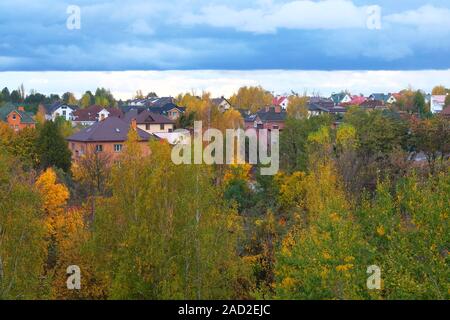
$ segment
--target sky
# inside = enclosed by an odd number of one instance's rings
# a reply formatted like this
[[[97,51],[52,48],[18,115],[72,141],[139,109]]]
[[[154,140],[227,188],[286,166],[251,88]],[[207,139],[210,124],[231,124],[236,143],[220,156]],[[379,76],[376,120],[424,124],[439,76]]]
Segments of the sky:
[[[201,90],[208,84],[202,84],[203,77],[210,76],[209,82],[223,86],[214,88],[218,94],[228,92],[233,83],[263,83],[274,91],[299,90],[303,87],[317,91],[329,90],[330,85],[317,80],[336,79],[338,87],[348,86],[350,90],[375,90],[379,85],[368,80],[374,78],[369,71],[382,71],[393,86],[408,80],[412,86],[429,88],[439,79],[422,79],[426,72],[437,70],[446,73],[442,81],[450,81],[450,0],[324,0],[320,1],[296,0],[176,0],[164,1],[144,0],[112,1],[98,0],[0,0],[0,85],[15,85],[19,76],[24,83],[34,83],[44,91],[57,91],[59,87],[51,77],[57,70],[61,78],[78,78],[86,71],[92,72],[88,83],[105,81],[105,74],[110,74],[110,83],[136,83],[137,79],[154,86],[139,89],[167,91],[171,86]],[[181,78],[195,80],[189,84],[171,84],[176,73],[182,71]],[[317,76],[312,79],[292,79],[292,71],[303,71],[302,75]],[[71,91],[81,90],[83,83],[75,83]],[[348,71],[349,81],[345,80],[338,71]],[[140,71],[139,76],[130,71]],[[161,84],[155,83],[158,78]]]

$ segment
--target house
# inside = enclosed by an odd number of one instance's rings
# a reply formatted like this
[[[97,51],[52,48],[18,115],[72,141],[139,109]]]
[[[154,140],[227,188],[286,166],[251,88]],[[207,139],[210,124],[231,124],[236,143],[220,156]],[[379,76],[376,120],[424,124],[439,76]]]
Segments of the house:
[[[178,130],[174,132],[156,132],[152,134],[157,138],[161,140],[165,140],[171,145],[183,144],[187,144],[190,140],[190,131],[185,129],[183,130]]]
[[[450,105],[448,106],[445,108],[444,108],[440,114],[443,116],[447,118],[450,118]]]
[[[99,121],[101,121],[111,116],[117,117],[119,118],[123,116],[123,114],[121,110],[117,108],[112,108],[104,107],[96,105],[91,106],[83,109],[79,109],[73,112],[72,117],[72,123],[75,125],[90,126]]]
[[[347,103],[341,103],[341,105],[355,106],[359,106],[367,100],[368,99],[363,96],[352,96],[351,101]]]
[[[258,129],[266,129],[270,130],[274,129],[278,129],[281,131],[284,129],[287,116],[287,112],[280,107],[282,106],[269,106],[259,111],[256,114],[245,117],[244,121],[245,125],[245,129],[253,128]]]
[[[221,98],[215,98],[211,100],[212,104],[217,107],[218,107],[221,112],[223,112],[232,108],[232,106],[230,102],[222,96]]]
[[[123,116],[123,120],[127,123],[131,123],[135,120],[137,124],[137,127],[141,129],[150,134],[161,132],[173,132],[175,123],[174,121],[163,115],[156,113],[154,113],[146,109],[142,110],[143,109],[135,110],[137,109],[132,109]]]
[[[278,106],[282,107],[282,109],[286,110],[288,106],[289,102],[289,101],[288,97],[284,96],[278,96],[273,99],[272,103],[274,106]]]
[[[48,106],[45,106],[46,112],[46,120],[49,120],[54,121],[56,118],[61,117],[65,119],[67,121],[72,121],[73,119],[73,112],[74,112],[79,109],[79,107],[75,105],[71,105],[64,103],[60,102],[56,102]]]
[[[372,93],[368,98],[368,100],[373,101],[382,101],[384,105],[385,102],[386,103],[389,97],[389,95],[388,94],[380,93]]]
[[[389,94],[388,99],[386,101],[387,104],[391,104],[391,105],[395,103],[400,99],[402,95],[399,93],[392,93],[394,94]]]
[[[0,108],[0,120],[5,122],[16,132],[28,127],[29,128],[34,128],[36,124],[33,117],[30,113],[26,112],[23,106],[16,106],[12,104],[7,105]]]
[[[342,93],[333,93],[330,98],[334,103],[335,105],[339,105],[343,103],[349,103],[352,99],[351,95],[345,92],[340,92]]]
[[[369,110],[381,109],[385,109],[386,108],[384,105],[384,101],[380,100],[370,100],[370,99],[360,104],[360,106],[361,108]]]
[[[147,108],[148,111],[162,115],[174,121],[175,121],[179,118],[185,113],[186,109],[185,107],[180,107],[173,103],[166,103],[165,105],[161,106],[152,106]]]
[[[430,103],[430,111],[433,113],[439,113],[443,111],[445,104],[446,95],[432,95]]]
[[[80,131],[67,138],[69,148],[72,152],[72,156],[75,161],[84,155],[92,153],[98,153],[106,156],[112,160],[116,159],[120,156],[124,149],[128,136],[130,130],[136,130],[139,137],[139,143],[144,154],[148,155],[150,152],[148,141],[152,139],[152,135],[138,128],[135,121],[130,124],[121,119],[111,116],[102,121],[97,122],[91,126]]]

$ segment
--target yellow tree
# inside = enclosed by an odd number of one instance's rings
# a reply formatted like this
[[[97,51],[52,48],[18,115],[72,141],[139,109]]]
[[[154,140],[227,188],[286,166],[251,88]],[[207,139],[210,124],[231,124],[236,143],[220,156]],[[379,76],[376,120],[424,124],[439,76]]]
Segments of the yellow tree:
[[[434,87],[432,91],[432,95],[444,95],[448,92],[447,91],[444,85],[439,85],[435,87]]]
[[[287,112],[290,117],[297,119],[307,118],[308,116],[308,98],[305,93],[303,96],[293,95],[289,97],[289,103],[287,108]]]
[[[240,88],[237,93],[233,95],[230,99],[231,104],[238,109],[244,109],[252,111],[250,112],[255,112],[264,107],[272,104],[273,98],[274,98],[272,94],[260,86],[254,87],[249,87],[245,86]]]

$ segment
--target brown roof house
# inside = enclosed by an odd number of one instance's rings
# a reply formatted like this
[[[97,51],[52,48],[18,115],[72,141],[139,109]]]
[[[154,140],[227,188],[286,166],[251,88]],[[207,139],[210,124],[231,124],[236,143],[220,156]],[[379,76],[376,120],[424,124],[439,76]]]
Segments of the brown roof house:
[[[91,106],[83,109],[79,109],[73,112],[72,117],[72,123],[75,125],[90,126],[111,116],[114,117],[121,117],[123,114],[121,110],[117,108],[109,108],[96,105]]]
[[[128,112],[124,115],[123,120],[127,123],[131,124],[132,121],[135,120],[138,128],[150,134],[159,133],[165,132],[165,133],[174,131],[175,121],[170,119],[163,115],[156,113],[150,111],[145,109],[143,110],[137,110],[133,109]]]
[[[258,129],[266,129],[270,130],[275,129],[279,129],[281,132],[284,128],[287,115],[286,110],[283,110],[281,106],[269,106],[257,112],[256,114],[247,116],[244,120],[245,122],[245,129],[253,128]]]
[[[119,157],[123,151],[128,137],[129,130],[133,129],[137,131],[142,149],[144,154],[150,154],[150,151],[148,141],[152,139],[152,135],[138,128],[134,120],[130,124],[116,117],[108,117],[105,120],[98,122],[91,126],[82,130],[67,138],[71,152],[72,150],[73,159],[75,160],[86,154],[96,152],[106,154],[113,160]]]

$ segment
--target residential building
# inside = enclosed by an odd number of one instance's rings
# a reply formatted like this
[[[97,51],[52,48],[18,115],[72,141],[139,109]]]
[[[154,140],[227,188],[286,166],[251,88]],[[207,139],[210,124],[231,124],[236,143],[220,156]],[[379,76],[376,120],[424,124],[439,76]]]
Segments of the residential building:
[[[385,102],[386,103],[389,97],[389,95],[388,94],[380,93],[372,93],[368,98],[368,100],[373,101],[382,101],[384,105]]]
[[[71,105],[64,103],[60,102],[56,102],[50,105],[46,106],[45,105],[46,113],[46,120],[49,120],[54,121],[56,118],[61,117],[67,121],[72,121],[73,119],[73,112],[74,112],[79,109],[79,107],[75,105]]]
[[[431,96],[430,107],[430,111],[433,113],[438,113],[442,112],[445,106],[445,103],[446,95],[433,95]]]
[[[185,113],[186,109],[185,107],[180,107],[177,105],[173,103],[166,103],[165,105],[159,106],[154,106],[148,107],[148,111],[162,115],[174,121],[175,121],[179,118]]]
[[[360,106],[361,108],[374,110],[375,109],[385,109],[384,101],[380,100],[370,100],[370,99],[360,104]]]
[[[270,130],[274,129],[278,129],[281,131],[284,129],[287,116],[287,111],[283,110],[281,106],[269,106],[259,111],[256,114],[247,116],[244,120],[245,124],[245,129],[251,128],[260,129],[266,129]]]
[[[223,112],[232,108],[232,106],[230,102],[222,96],[223,97],[217,98],[215,98],[211,100],[212,104],[219,108],[220,111]]]
[[[32,114],[26,112],[23,106],[16,106],[12,104],[7,105],[0,108],[0,121],[6,122],[14,131],[19,131],[23,129],[28,127],[30,128],[34,128],[36,123],[33,118]]]
[[[73,118],[72,123],[75,125],[90,126],[99,121],[105,120],[107,118],[111,116],[117,117],[119,118],[123,116],[123,114],[121,110],[117,108],[104,107],[96,105],[91,106],[83,109],[79,109],[73,112],[72,117]]]
[[[92,153],[98,153],[106,156],[111,160],[116,160],[122,153],[125,147],[125,143],[128,138],[129,130],[136,130],[139,137],[139,143],[141,146],[143,153],[147,155],[150,154],[150,149],[148,144],[148,140],[152,139],[152,135],[137,127],[137,125],[135,121],[128,123],[121,119],[111,116],[102,121],[97,122],[91,126],[82,130],[67,138],[70,150],[75,161],[84,155]]]
[[[286,110],[288,106],[289,102],[289,101],[288,97],[284,96],[278,96],[273,99],[272,103],[274,106],[278,106],[282,107],[282,109]]]
[[[391,93],[393,94],[389,94],[389,96],[387,100],[386,101],[387,104],[391,104],[391,105],[395,103],[400,99],[402,95],[399,93]]]
[[[134,119],[137,123],[137,127],[145,131],[150,134],[161,132],[174,132],[175,121],[174,121],[163,115],[156,113],[151,112],[147,109],[141,110],[143,109],[135,110],[137,109],[132,109],[123,116],[123,120],[128,123],[131,123]]]
[[[330,98],[334,103],[335,105],[339,105],[343,103],[348,103],[352,100],[352,96],[349,94],[345,92],[340,92],[342,93],[333,93]]]

